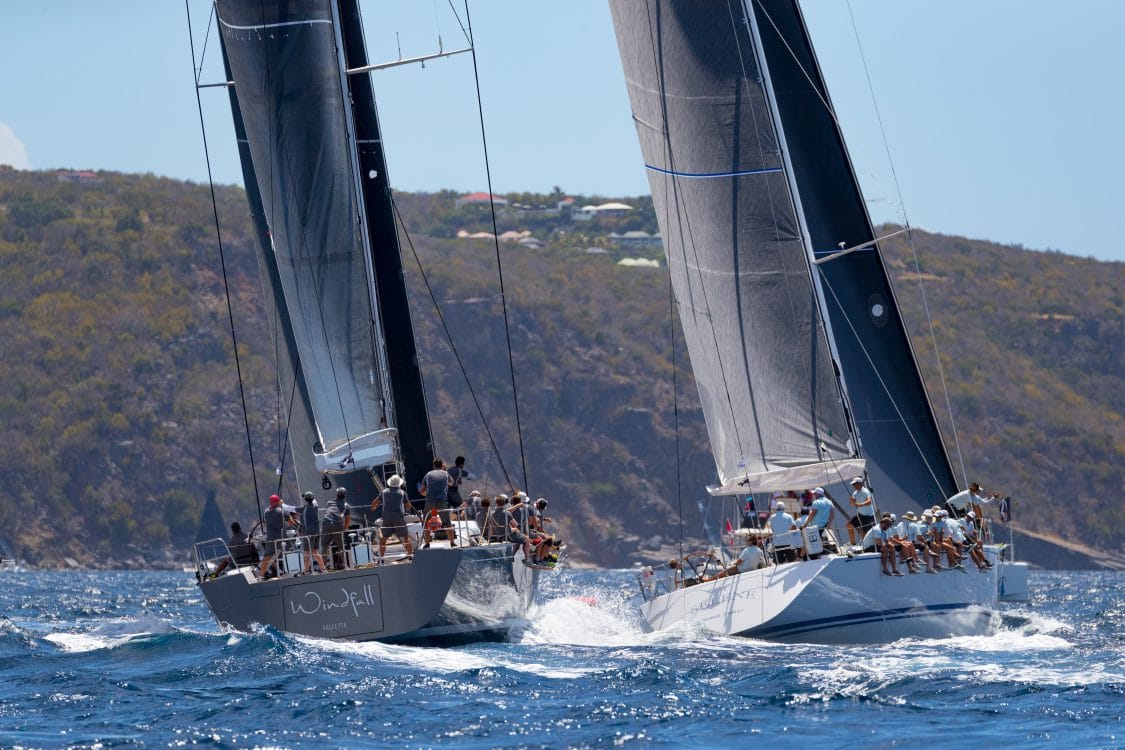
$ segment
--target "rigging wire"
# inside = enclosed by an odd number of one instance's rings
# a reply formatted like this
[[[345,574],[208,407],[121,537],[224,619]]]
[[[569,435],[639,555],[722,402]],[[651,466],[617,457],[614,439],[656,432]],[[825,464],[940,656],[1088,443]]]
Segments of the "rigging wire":
[[[940,491],[942,485],[938,479],[935,471],[917,441],[904,414],[899,407],[861,338],[848,316],[843,314],[843,318],[848,325],[859,349],[867,360],[872,370],[900,421],[906,429],[907,433],[931,477]],[[830,292],[840,310],[845,310],[843,305],[822,268],[818,267],[819,272],[826,287]]]
[[[262,509],[256,474],[252,438],[249,421],[247,401],[242,373],[225,256],[215,189],[198,81],[196,77],[195,92],[200,123],[211,199],[221,266],[233,350],[244,420],[254,493],[260,524],[263,523]],[[190,0],[185,0],[190,44],[194,74],[196,61],[194,38],[191,28]]]
[[[675,320],[675,312],[676,308],[674,292],[669,273],[668,278],[669,318],[669,339],[671,350],[673,401],[674,467],[674,485],[676,489],[677,516],[678,522],[678,547],[680,559],[684,556],[684,531],[682,506],[683,494],[681,490],[681,457],[678,400],[678,373],[676,353]]]
[[[436,312],[447,341],[457,362],[479,416],[488,439],[503,474],[509,485],[514,487],[510,475],[501,455],[498,446],[485,417],[482,406],[473,387],[462,358],[458,350],[454,339],[444,317],[429,279],[423,267],[415,246],[392,194],[391,199],[392,208],[419,270],[422,280]]]
[[[524,491],[529,490],[524,444],[512,350],[508,307],[504,284],[495,205],[483,112],[483,107],[477,58],[469,10],[468,0],[465,0],[465,29],[468,37],[471,53],[483,152],[495,251],[502,307],[513,398],[514,410],[522,472],[522,484]]]
[[[928,328],[952,430],[963,482],[967,486],[968,480],[952,407],[934,327],[922,276],[920,262],[913,236],[913,230],[907,217],[905,204],[881,114],[875,95],[873,85],[855,20],[850,0],[847,4],[853,31],[863,66],[870,96],[880,130],[881,136],[898,199],[898,204],[902,217],[911,251]]]
[[[868,85],[881,133],[883,143],[891,169],[893,181],[898,195],[899,207],[911,249],[922,295],[922,300],[931,339],[933,345],[943,392],[950,417],[956,449],[961,467],[963,481],[967,481],[962,453],[954,420],[951,403],[938,348],[932,320],[922,280],[917,250],[913,238],[913,230],[906,215],[901,189],[890,153],[889,144],[875,97],[869,71],[859,38],[850,0],[848,0],[848,8],[854,33],[856,37]],[[838,131],[842,132],[843,128],[834,109],[827,100],[805,66],[792,48],[761,0],[755,0],[762,13],[769,22],[781,42],[789,53],[794,63],[808,82],[826,112],[835,125]],[[919,454],[933,477],[934,471],[919,448]],[[911,432],[911,438],[917,448],[917,443]],[[887,387],[879,377],[880,381],[886,391]],[[909,427],[903,419],[903,423],[910,433]],[[892,404],[900,415],[897,404]],[[865,352],[866,357],[871,361],[870,355]],[[872,364],[873,372],[878,375]],[[941,483],[937,482],[940,490]],[[847,321],[847,315],[843,316]],[[940,428],[936,426],[940,434]]]

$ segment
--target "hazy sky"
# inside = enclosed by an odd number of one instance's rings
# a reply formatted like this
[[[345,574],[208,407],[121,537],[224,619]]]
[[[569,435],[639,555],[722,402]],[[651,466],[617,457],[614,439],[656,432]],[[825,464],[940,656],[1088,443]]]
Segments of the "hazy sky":
[[[1125,0],[804,0],[804,11],[873,216],[947,233],[1125,261],[1125,66],[1119,59],[1121,29],[1125,28]],[[182,0],[4,0],[0,39],[0,162],[34,170],[62,167],[147,172],[203,182],[207,176],[193,85],[186,11]],[[494,190],[550,191],[555,185],[570,193],[628,196],[649,192],[633,127],[607,4],[602,0],[477,0],[471,5]],[[374,74],[393,186],[406,190],[483,190],[485,181],[471,60],[464,56]],[[464,45],[447,0],[363,0],[371,60],[378,61],[427,53]],[[219,88],[202,91],[214,175],[219,182],[241,182],[225,96]],[[198,55],[210,15],[208,3],[190,0]],[[203,81],[217,81],[217,45],[212,32]]]

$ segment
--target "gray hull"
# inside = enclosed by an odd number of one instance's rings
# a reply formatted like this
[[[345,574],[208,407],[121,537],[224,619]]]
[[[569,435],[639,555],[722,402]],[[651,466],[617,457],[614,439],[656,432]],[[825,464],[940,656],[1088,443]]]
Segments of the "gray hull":
[[[509,544],[420,550],[412,562],[364,567],[334,572],[257,581],[252,570],[246,567],[236,573],[200,582],[200,588],[218,623],[244,632],[256,625],[267,625],[292,634],[355,641],[374,640],[422,645],[449,645],[505,638],[512,627],[521,623],[534,595],[538,572],[522,563],[522,551]]]

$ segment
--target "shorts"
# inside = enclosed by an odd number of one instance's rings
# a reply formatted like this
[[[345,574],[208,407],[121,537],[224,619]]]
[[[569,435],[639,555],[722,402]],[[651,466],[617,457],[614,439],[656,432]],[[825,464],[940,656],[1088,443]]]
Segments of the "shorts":
[[[521,532],[512,530],[508,532],[507,539],[509,541],[518,544],[522,544],[527,541],[527,537]]]
[[[344,547],[343,532],[342,523],[339,528],[328,528],[322,527],[322,532],[319,541],[319,549],[322,555],[330,551],[330,547],[336,546],[341,552]]]
[[[451,511],[445,498],[441,499],[427,500],[422,513],[422,518],[428,518],[431,509],[437,509],[442,522],[442,527],[447,528],[451,526],[451,522],[450,515]]]
[[[858,514],[847,521],[847,525],[863,533],[865,533],[875,526],[875,517],[862,514]]]
[[[382,536],[385,539],[393,535],[401,542],[406,540],[407,536],[407,526],[404,516],[396,516],[394,517],[384,517],[381,529]]]

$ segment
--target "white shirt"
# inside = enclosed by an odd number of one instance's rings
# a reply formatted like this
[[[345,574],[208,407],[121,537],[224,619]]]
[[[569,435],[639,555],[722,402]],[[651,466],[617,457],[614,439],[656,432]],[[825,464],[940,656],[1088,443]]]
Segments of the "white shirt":
[[[749,545],[742,551],[737,559],[738,567],[740,571],[753,570],[764,567],[765,563],[765,556],[762,550],[756,545]]]
[[[868,503],[865,505],[859,505],[872,497],[872,492],[865,487],[862,487],[851,495],[852,499],[857,503],[857,512],[866,516],[873,516],[875,512],[873,503]]]
[[[947,503],[960,512],[963,512],[969,509],[970,504],[981,504],[989,502],[980,496],[971,492],[969,489],[959,492],[947,499]]]

